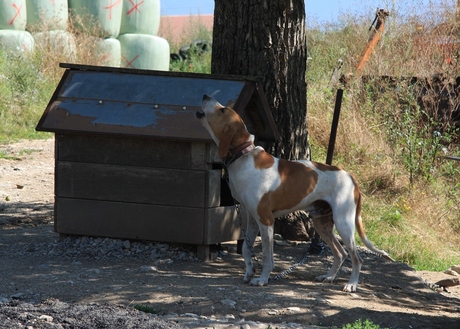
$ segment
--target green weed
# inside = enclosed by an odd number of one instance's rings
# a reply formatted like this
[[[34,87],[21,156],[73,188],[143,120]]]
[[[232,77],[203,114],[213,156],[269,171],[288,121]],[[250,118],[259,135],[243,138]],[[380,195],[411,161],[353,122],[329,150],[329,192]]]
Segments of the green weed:
[[[21,139],[44,138],[50,134],[35,132],[34,129],[50,98],[54,89],[54,85],[48,79],[35,65],[27,53],[22,56],[16,56],[0,50],[0,90],[2,94],[2,101],[0,105],[0,142],[7,142]]]
[[[134,307],[137,310],[145,313],[156,314],[160,313],[161,310],[157,309],[155,309],[147,305],[139,304],[134,305]]]
[[[360,319],[351,324],[347,324],[343,326],[342,325],[342,329],[384,329],[378,325],[367,319],[363,321]]]

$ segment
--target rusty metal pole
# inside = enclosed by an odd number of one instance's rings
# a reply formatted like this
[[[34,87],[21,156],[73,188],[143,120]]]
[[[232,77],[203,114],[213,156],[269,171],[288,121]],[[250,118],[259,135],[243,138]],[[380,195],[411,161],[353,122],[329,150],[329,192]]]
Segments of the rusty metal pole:
[[[450,156],[445,156],[444,158],[451,160],[460,161],[460,157]]]
[[[386,17],[389,16],[389,12],[384,9],[378,9],[376,15],[376,17],[369,30],[372,30],[371,36],[370,36],[367,44],[359,58],[357,67],[356,72],[356,76],[360,75],[365,65],[368,61],[372,52],[380,39],[384,29],[385,21]],[[376,21],[375,27],[373,26]]]
[[[328,148],[327,153],[326,164],[327,164],[331,165],[334,151],[338,125],[339,121],[341,107],[343,95],[343,89],[339,89],[337,90],[335,106],[333,115],[333,119],[331,129]]]

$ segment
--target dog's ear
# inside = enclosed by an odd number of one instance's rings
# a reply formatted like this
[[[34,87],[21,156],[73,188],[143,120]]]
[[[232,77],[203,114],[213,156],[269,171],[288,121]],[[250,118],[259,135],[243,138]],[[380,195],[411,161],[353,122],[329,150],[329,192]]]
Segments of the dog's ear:
[[[228,155],[231,143],[236,133],[236,131],[229,125],[227,125],[224,130],[224,133],[222,138],[219,143],[218,150],[218,154],[221,159]]]

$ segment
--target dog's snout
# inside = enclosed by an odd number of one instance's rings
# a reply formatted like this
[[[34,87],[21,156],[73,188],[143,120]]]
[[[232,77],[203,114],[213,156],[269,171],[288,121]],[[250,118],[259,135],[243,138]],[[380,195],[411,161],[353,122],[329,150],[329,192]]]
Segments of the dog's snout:
[[[204,94],[202,100],[204,101],[210,98],[207,94]]]
[[[195,116],[197,119],[201,119],[205,117],[205,113],[203,112],[196,111]]]

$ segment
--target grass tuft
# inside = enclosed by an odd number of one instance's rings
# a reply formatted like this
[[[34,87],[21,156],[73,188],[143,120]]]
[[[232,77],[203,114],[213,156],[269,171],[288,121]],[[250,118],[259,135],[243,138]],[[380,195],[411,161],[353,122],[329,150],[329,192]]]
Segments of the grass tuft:
[[[341,327],[343,329],[381,329],[381,327],[379,325],[375,324],[371,321],[367,319],[366,318],[363,322],[361,319],[359,319],[353,323],[349,324],[347,324]]]

